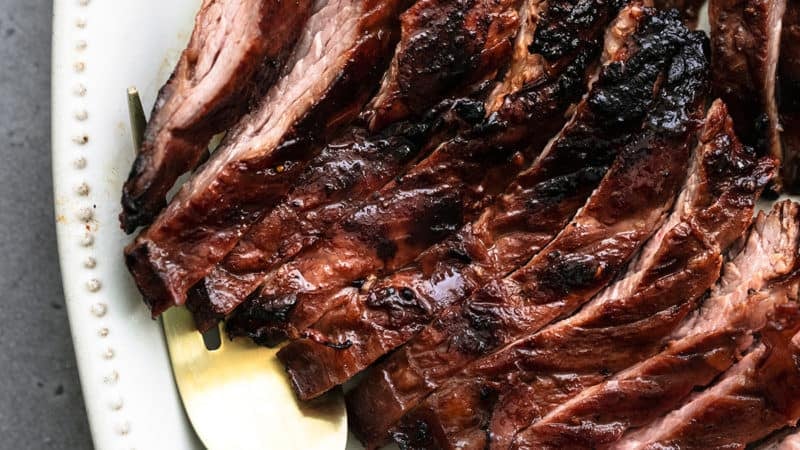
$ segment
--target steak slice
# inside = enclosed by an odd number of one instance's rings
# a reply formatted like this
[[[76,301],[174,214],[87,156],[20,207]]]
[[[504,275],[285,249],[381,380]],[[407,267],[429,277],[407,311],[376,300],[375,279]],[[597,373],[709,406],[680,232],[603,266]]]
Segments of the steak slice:
[[[641,429],[631,433],[615,447],[623,449],[689,448],[744,448],[748,444],[759,440],[776,430],[788,426],[794,426],[800,418],[800,332],[800,315],[795,302],[776,322],[765,328],[761,335],[761,342],[744,358],[724,374],[723,378],[713,386],[690,399],[681,407]],[[661,387],[680,378],[684,384],[691,378],[686,372],[676,373],[667,371],[673,375],[667,380],[657,382]],[[688,392],[670,398],[669,405],[674,405],[674,398],[684,397]],[[797,288],[796,284],[792,293],[792,300],[796,302]]]
[[[399,121],[424,115],[435,100],[450,95],[459,96],[460,92],[487,79],[493,79],[506,62],[513,46],[513,38],[520,26],[519,9],[526,0],[420,0],[401,16],[403,36],[389,70],[385,75],[379,94],[374,98],[366,116],[373,131]]]
[[[411,341],[373,369],[348,396],[352,427],[367,442],[381,441],[392,424],[431,392],[470,363],[576,309],[617,276],[648,237],[663,223],[685,178],[694,128],[698,121],[707,83],[706,42],[701,33],[689,33],[675,14],[636,7],[623,13],[635,16],[634,45],[641,49],[636,56],[616,69],[640,64],[665,74],[660,96],[647,118],[642,131],[622,150],[606,176],[580,212],[566,228],[525,266],[503,279],[493,281],[478,290],[463,303],[447,309]]]
[[[353,127],[341,137],[326,146],[301,174],[288,196],[256,223],[229,254],[200,282],[189,291],[186,305],[192,311],[198,329],[203,332],[215,326],[226,317],[256,289],[270,270],[278,267],[324,237],[325,231],[352,212],[373,193],[428,153],[446,137],[452,136],[452,129],[466,126],[460,119],[475,120],[484,114],[482,102],[465,99],[452,102],[447,101],[440,105],[446,112],[441,115],[436,107],[428,118],[415,122],[400,122],[378,133],[371,133],[361,127]]]
[[[681,14],[684,19],[686,26],[692,29],[697,28],[700,10],[706,4],[706,0],[654,0],[654,6],[660,9],[677,9]]]
[[[403,420],[401,430],[412,424],[425,423],[433,436],[445,436],[450,443],[471,440],[491,442],[491,448],[506,448],[516,433],[581,390],[660,351],[662,342],[697,305],[698,300],[719,277],[724,251],[747,230],[759,195],[777,167],[770,158],[758,158],[751,148],[742,147],[733,133],[731,121],[723,104],[717,100],[708,113],[690,175],[675,208],[666,223],[648,243],[636,262],[632,263],[626,276],[607,288],[575,315],[513,344],[483,360],[433,394]],[[450,398],[459,398],[463,413],[456,413],[447,403]],[[492,394],[481,399],[481,389]],[[472,427],[457,426],[466,423]]]
[[[318,0],[287,65],[290,69],[270,90],[256,109],[243,119],[228,135],[221,146],[182,189],[151,226],[140,234],[126,250],[126,263],[154,316],[173,305],[183,305],[189,288],[204,277],[233,247],[247,229],[286,194],[291,184],[319,147],[314,141],[327,136],[357,115],[373,90],[389,59],[398,29],[398,17],[408,0]]]
[[[195,167],[205,153],[211,136],[226,130],[247,113],[250,104],[260,98],[275,81],[289,56],[312,10],[313,0],[280,1],[268,0],[204,0],[196,17],[192,36],[167,84],[161,88],[145,132],[144,141],[123,189],[121,223],[124,230],[130,233],[140,226],[149,224],[166,204],[166,196],[179,176]]]
[[[711,27],[712,71],[713,94],[723,99],[729,107],[738,135],[744,142],[778,158],[782,156],[779,134],[779,119],[776,98],[776,78],[780,46],[782,17],[786,6],[786,0],[709,0],[709,18]]]
[[[337,292],[345,286],[362,283],[364,278],[398,270],[415,259],[422,251],[448,237],[477,216],[543,148],[550,137],[563,125],[567,108],[582,95],[596,55],[600,49],[599,37],[606,22],[599,15],[589,17],[581,40],[561,52],[553,50],[549,59],[542,54],[535,61],[538,77],[523,87],[523,95],[517,96],[517,115],[500,120],[493,114],[489,121],[446,142],[409,172],[385,188],[356,212],[331,229],[326,239],[271,274],[257,293],[238,309],[227,323],[230,334],[250,336],[260,342],[274,342],[288,334],[294,336],[317,321],[324,313],[337,306]],[[564,8],[559,13],[568,15],[572,9]],[[536,129],[526,125],[536,123]]]
[[[646,113],[652,105],[660,72],[636,65],[620,73],[618,65],[628,60],[634,50],[618,44],[630,28],[617,26],[609,39],[603,69],[588,94],[577,107],[572,117],[529,169],[519,175],[507,190],[472,223],[464,227],[454,236],[427,250],[412,264],[389,276],[371,283],[369,288],[347,287],[336,295],[344,299],[304,333],[308,337],[291,342],[277,354],[285,364],[296,391],[301,398],[314,397],[345,381],[385,354],[409,340],[445,308],[462,300],[491,279],[502,277],[527,262],[562,230],[595,189],[622,147],[640,130]],[[625,101],[620,101],[620,93],[625,93]],[[348,346],[329,344],[349,342]]]
[[[787,192],[795,194],[800,193],[800,4],[795,1],[788,1],[786,5],[786,11],[783,19],[781,49],[779,68],[779,82],[780,116],[782,127],[783,161],[782,175],[784,179],[784,185]]]
[[[610,445],[618,440],[627,429],[641,425],[672,409],[695,387],[706,385],[735,362],[733,358],[750,343],[749,335],[765,326],[767,317],[792,300],[791,290],[796,289],[800,280],[794,275],[800,261],[797,257],[799,216],[797,205],[787,202],[777,206],[769,216],[761,213],[754,224],[743,250],[726,266],[724,274],[701,309],[697,310],[670,337],[674,342],[663,352],[627,369],[609,380],[571,395],[539,421],[533,418],[531,426],[515,436],[512,448],[549,448],[553,446],[581,448]],[[787,316],[797,323],[800,318],[795,311]]]
[[[405,92],[427,86],[430,92],[413,101],[420,112],[445,93],[441,86],[432,86],[429,59],[441,61],[440,68],[457,66],[467,59],[482,70],[467,78],[457,72],[437,72],[438,83],[445,83],[456,94],[470,95],[450,102],[453,109],[469,120],[483,120],[484,112],[475,99],[484,97],[487,88],[477,89],[507,63],[511,55],[513,38],[519,28],[520,0],[496,2],[480,1],[433,1],[423,0],[402,14],[403,34],[381,90],[368,108],[381,122],[412,117],[379,133],[370,133],[358,126],[323,150],[308,166],[287,198],[251,228],[234,249],[192,292],[190,304],[203,329],[214,325],[218,319],[226,316],[255,290],[268,272],[315,243],[327,229],[354,211],[373,192],[380,189],[395,177],[429,154],[453,130],[438,130],[439,112],[447,109],[447,100],[424,115],[386,112],[388,99],[418,95]],[[426,39],[436,37],[437,46],[425,45],[426,59],[417,54]],[[452,33],[454,27],[462,30],[466,34]]]

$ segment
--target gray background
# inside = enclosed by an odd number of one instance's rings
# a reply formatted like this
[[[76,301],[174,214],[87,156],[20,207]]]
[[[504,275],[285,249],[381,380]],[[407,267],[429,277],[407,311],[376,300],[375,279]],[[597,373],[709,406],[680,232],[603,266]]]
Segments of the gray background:
[[[52,0],[0,0],[0,135],[4,141],[0,148],[0,256],[0,291],[2,298],[0,324],[0,449],[16,450],[39,449],[87,449],[92,447],[79,384],[63,298],[57,258],[53,212],[50,155],[50,54]]]

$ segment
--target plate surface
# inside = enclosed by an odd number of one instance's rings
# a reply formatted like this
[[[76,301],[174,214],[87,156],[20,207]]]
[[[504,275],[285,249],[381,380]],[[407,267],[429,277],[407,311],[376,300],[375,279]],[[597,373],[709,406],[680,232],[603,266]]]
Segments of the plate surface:
[[[202,449],[185,415],[172,375],[161,323],[151,320],[124,266],[121,249],[132,239],[121,232],[117,219],[121,187],[134,157],[128,124],[126,88],[137,85],[148,112],[160,87],[166,80],[189,37],[200,0],[54,0],[52,101],[52,154],[59,253],[65,294],[84,397],[95,446],[99,449]]]
[[[120,231],[117,220],[121,187],[134,156],[128,125],[126,88],[136,84],[148,112],[161,85],[165,82],[190,35],[199,0],[54,0],[52,134],[53,172],[59,253],[66,300],[87,411],[96,449],[202,449],[185,415],[172,376],[161,324],[151,320],[124,266],[121,249],[131,239]],[[346,448],[353,450],[360,448],[352,436]],[[708,29],[703,9],[703,29]]]

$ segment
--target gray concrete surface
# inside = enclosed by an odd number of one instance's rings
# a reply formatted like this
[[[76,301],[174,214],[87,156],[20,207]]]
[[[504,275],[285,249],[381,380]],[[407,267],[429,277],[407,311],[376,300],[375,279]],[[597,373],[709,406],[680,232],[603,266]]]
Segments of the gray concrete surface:
[[[0,292],[2,296],[0,311],[0,450],[87,449],[92,447],[79,384],[64,304],[57,258],[53,215],[50,155],[50,51],[52,0],[0,0],[0,136],[3,140],[0,150],[0,255]]]

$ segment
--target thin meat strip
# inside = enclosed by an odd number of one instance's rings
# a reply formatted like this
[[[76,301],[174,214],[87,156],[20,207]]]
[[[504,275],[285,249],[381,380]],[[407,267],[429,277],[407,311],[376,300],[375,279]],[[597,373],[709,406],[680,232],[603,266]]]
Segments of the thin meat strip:
[[[431,152],[457,129],[462,117],[472,123],[482,120],[485,114],[481,101],[489,88],[482,86],[509,62],[513,47],[513,39],[520,27],[519,16],[522,1],[419,1],[402,15],[403,33],[380,91],[367,108],[366,115],[380,116],[382,132],[370,132],[359,124],[324,148],[300,175],[288,197],[255,224],[230,253],[191,291],[189,304],[202,331],[229,314],[255,290],[268,272],[312,245],[333,225],[351,213],[371,195]],[[386,110],[387,97],[413,95],[404,92],[421,90],[420,86],[426,87],[424,95],[414,101],[417,110],[428,109],[426,115],[376,112]],[[432,83],[429,62],[417,53],[424,50],[428,57],[438,61],[437,83]],[[461,65],[468,59],[475,76],[463,77]],[[451,92],[453,97],[435,106],[431,103]],[[460,34],[452,33],[453,28],[463,30]],[[425,44],[433,39],[438,45]],[[385,128],[390,119],[394,125]],[[458,116],[450,123],[450,116]]]
[[[427,250],[412,264],[385,278],[370,282],[370,287],[346,288],[338,293],[344,300],[304,333],[307,337],[292,342],[279,352],[279,357],[285,364],[296,391],[301,398],[314,397],[347,380],[383,355],[409,340],[444,309],[462,300],[491,279],[502,277],[524,264],[537,253],[564,228],[600,182],[620,150],[641,128],[645,115],[655,100],[660,72],[635,64],[620,74],[618,66],[633,56],[635,51],[621,44],[630,28],[618,28],[610,34],[606,48],[615,52],[604,55],[604,67],[570,120],[529,169],[518,176],[514,183],[474,222],[466,226],[454,236]]]
[[[709,19],[711,27],[712,71],[713,96],[722,98],[729,107],[738,135],[742,141],[778,158],[782,156],[779,132],[780,128],[776,95],[776,78],[780,48],[782,20],[787,0],[709,0]],[[776,180],[776,187],[780,190],[780,180]]]
[[[279,76],[312,10],[313,0],[280,1],[268,0],[204,0],[196,17],[192,36],[168,82],[160,91],[145,132],[144,141],[123,189],[121,223],[124,230],[130,233],[140,226],[149,224],[166,204],[166,196],[179,176],[195,167],[205,153],[212,136],[226,130],[247,113],[250,106],[266,93]]]
[[[697,305],[702,296],[719,277],[724,252],[748,229],[759,195],[777,168],[772,158],[758,158],[752,149],[741,145],[733,133],[731,121],[723,104],[717,100],[708,113],[690,175],[675,208],[666,223],[648,243],[624,277],[606,289],[574,316],[556,323],[478,362],[468,371],[455,377],[404,418],[395,436],[407,442],[402,432],[422,423],[436,436],[446,436],[450,443],[468,441],[467,435],[474,434],[474,441],[489,440],[491,448],[505,448],[516,433],[580,391],[660,351],[663,341]],[[462,408],[455,409],[449,402],[458,403]]]
[[[788,426],[795,426],[800,418],[800,333],[800,323],[796,303],[793,310],[784,316],[780,316],[761,333],[761,341],[752,351],[726,373],[716,384],[697,395],[680,408],[653,423],[629,435],[613,448],[626,449],[648,449],[675,448],[685,449],[738,448],[744,449],[747,444],[760,440],[775,430]],[[796,285],[793,300],[797,299]],[[691,377],[681,377],[684,382]]]
[[[562,34],[553,33],[560,22],[555,20],[574,13],[573,8],[551,9],[559,15],[530,31],[535,36],[532,51],[539,52],[534,61],[522,60],[524,64],[535,64],[536,76],[523,85],[519,91],[496,94],[486,103],[496,105],[495,96],[501,95],[506,99],[486,122],[447,141],[411,170],[386,187],[358,210],[332,228],[324,239],[266,277],[262,286],[227,322],[229,333],[247,335],[262,343],[282,339],[285,334],[295,337],[327,312],[336,307],[339,299],[335,294],[343,287],[360,283],[369,276],[379,276],[403,268],[429,247],[451,236],[466,223],[473,221],[542,150],[548,141],[566,121],[565,112],[583,94],[594,60],[602,45],[599,40],[609,12],[605,10],[584,20],[585,26],[568,45],[537,47],[536,40],[541,36],[543,46]]]
[[[610,379],[580,392],[514,437],[512,448],[551,448],[561,446],[580,448],[596,448],[610,445],[618,441],[626,430],[645,424],[677,406],[694,388],[705,386],[736,362],[737,356],[749,346],[752,334],[767,326],[767,317],[790,318],[793,323],[798,321],[796,305],[792,305],[788,315],[781,309],[794,301],[799,280],[795,273],[798,266],[798,205],[787,202],[777,206],[770,215],[759,214],[743,249],[726,267],[722,277],[712,293],[700,309],[694,311],[669,337],[672,342],[664,351],[622,372]]]
[[[519,9],[528,0],[421,0],[401,16],[403,37],[378,94],[371,104],[366,115],[371,131],[381,129],[387,125],[426,114],[433,100],[448,95],[459,96],[465,89],[489,79],[494,79],[498,71],[504,68],[497,62],[506,62],[514,43],[508,38],[514,36],[520,25]]]
[[[635,26],[634,45],[640,48],[638,62],[664,74],[660,97],[650,112],[639,135],[622,150],[608,173],[577,216],[556,238],[526,265],[505,278],[493,281],[478,290],[463,303],[447,309],[415,338],[373,369],[349,395],[348,402],[353,427],[366,443],[384,440],[389,427],[423,398],[469,364],[573,311],[589,300],[624,269],[643,244],[664,222],[685,179],[697,124],[701,122],[701,109],[707,85],[706,42],[703,34],[688,32],[676,15],[633,6],[620,14]]]
[[[302,30],[300,39],[287,64],[287,71],[269,91],[258,106],[231,131],[209,161],[198,170],[149,228],[143,231],[125,250],[126,263],[154,317],[173,305],[184,305],[188,289],[205,276],[232,248],[248,228],[284,196],[297,176],[320,148],[318,143],[356,117],[372,93],[389,62],[399,29],[398,17],[410,0],[316,0],[313,13]]]

